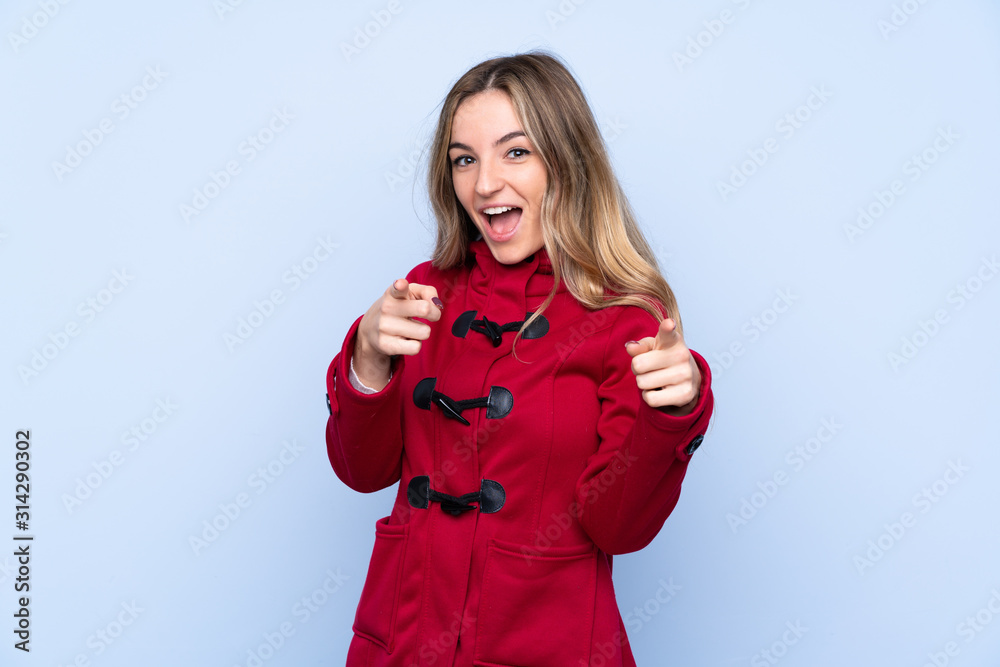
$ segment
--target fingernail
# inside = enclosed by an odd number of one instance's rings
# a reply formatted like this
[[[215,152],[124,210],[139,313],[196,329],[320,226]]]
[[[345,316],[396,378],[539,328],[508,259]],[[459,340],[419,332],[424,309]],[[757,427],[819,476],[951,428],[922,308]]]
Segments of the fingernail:
[[[630,344],[636,343],[637,345],[638,341],[632,340],[628,341],[625,344],[626,347]]]
[[[396,290],[398,291],[397,284],[398,280],[394,280],[391,285],[391,289]]]
[[[444,304],[439,298],[435,296],[431,300],[438,308],[443,310],[444,306]]]

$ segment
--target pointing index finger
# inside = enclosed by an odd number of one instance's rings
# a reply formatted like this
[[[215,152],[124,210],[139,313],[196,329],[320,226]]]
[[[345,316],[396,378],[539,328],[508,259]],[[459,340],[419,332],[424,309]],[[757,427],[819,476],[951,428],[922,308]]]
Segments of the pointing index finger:
[[[668,317],[661,321],[655,338],[654,349],[661,350],[665,350],[683,342],[681,335],[677,330],[676,323],[673,319]]]

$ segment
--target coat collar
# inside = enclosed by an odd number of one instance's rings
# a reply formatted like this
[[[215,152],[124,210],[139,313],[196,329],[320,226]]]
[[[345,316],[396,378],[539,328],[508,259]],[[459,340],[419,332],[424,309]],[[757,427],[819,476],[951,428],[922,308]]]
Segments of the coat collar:
[[[519,293],[523,296],[544,297],[551,291],[554,279],[552,261],[544,247],[524,260],[512,265],[505,265],[498,262],[493,255],[486,242],[480,237],[470,243],[470,253],[473,257],[470,282],[473,289],[482,294],[487,294],[501,286],[504,292]],[[565,284],[560,280],[558,292],[568,291]]]

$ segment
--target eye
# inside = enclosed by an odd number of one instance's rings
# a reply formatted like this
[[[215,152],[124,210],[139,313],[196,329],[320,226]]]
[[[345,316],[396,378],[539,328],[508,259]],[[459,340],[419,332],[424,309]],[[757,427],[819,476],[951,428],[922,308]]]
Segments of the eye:
[[[474,162],[474,158],[468,155],[460,155],[452,160],[453,166],[461,167],[466,166]]]
[[[528,150],[523,148],[513,148],[508,151],[508,156],[515,158],[521,158],[526,157],[532,153]]]

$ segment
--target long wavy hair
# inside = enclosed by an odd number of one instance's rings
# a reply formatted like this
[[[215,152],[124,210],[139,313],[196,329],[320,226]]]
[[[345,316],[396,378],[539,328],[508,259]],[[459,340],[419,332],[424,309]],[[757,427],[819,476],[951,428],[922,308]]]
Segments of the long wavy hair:
[[[544,246],[553,264],[554,288],[521,331],[551,303],[561,279],[581,305],[592,310],[618,305],[633,305],[643,308],[658,322],[670,315],[682,333],[676,298],[661,272],[613,169],[601,133],[581,88],[563,63],[553,56],[539,51],[488,60],[467,71],[455,84],[444,100],[429,156],[428,191],[437,221],[437,238],[431,263],[440,268],[453,268],[465,262],[470,241],[479,233],[456,196],[448,153],[454,115],[464,100],[482,92],[496,90],[507,94],[522,127],[545,166],[548,179],[541,206],[541,223]]]

